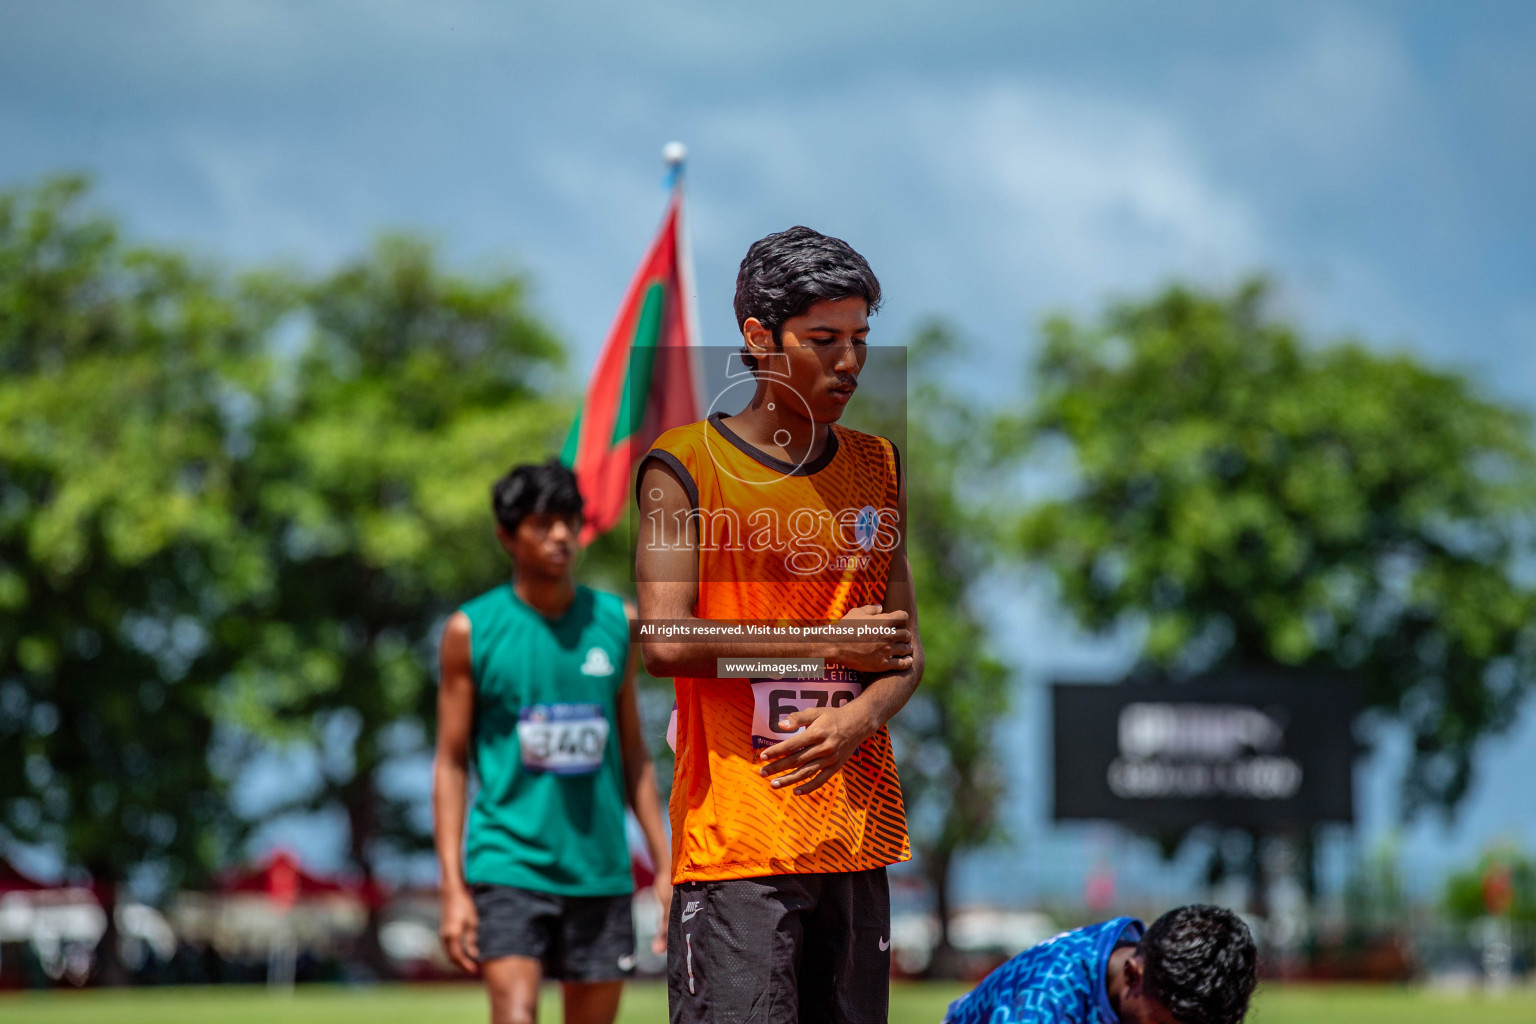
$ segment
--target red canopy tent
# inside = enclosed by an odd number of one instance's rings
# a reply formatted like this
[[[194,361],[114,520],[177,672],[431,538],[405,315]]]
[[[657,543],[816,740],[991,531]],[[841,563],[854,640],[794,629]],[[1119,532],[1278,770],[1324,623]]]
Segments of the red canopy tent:
[[[229,894],[261,894],[286,907],[302,899],[330,896],[353,896],[369,906],[382,906],[386,901],[385,893],[376,885],[323,878],[304,869],[295,855],[285,850],[277,850],[263,864],[223,877],[217,887],[219,892]],[[655,876],[654,869],[643,854],[632,852],[631,863],[632,874],[637,890],[652,885]],[[0,892],[5,889],[0,881]]]
[[[290,906],[302,899],[330,896],[352,896],[371,906],[383,903],[383,895],[376,886],[323,878],[306,871],[291,852],[279,849],[269,857],[265,864],[224,878],[218,886],[219,892],[264,894],[282,906]]]
[[[43,884],[23,874],[7,861],[0,857],[0,894],[12,892],[33,892],[46,890],[54,887]]]

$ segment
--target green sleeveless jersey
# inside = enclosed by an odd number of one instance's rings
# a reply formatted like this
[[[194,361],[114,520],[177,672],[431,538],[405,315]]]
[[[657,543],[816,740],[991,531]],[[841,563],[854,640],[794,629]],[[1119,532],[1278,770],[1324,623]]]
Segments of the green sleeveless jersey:
[[[495,883],[564,896],[609,896],[631,893],[633,886],[625,826],[625,800],[616,707],[630,645],[627,617],[620,597],[579,586],[573,603],[561,618],[550,620],[517,597],[510,582],[462,605],[470,621],[471,664],[476,689],[472,748],[480,785],[467,822],[466,879],[472,883]]]

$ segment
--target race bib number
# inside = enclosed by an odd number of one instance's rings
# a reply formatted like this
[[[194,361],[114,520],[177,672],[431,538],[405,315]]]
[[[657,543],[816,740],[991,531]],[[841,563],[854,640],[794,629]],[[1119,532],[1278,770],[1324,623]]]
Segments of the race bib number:
[[[760,750],[776,744],[788,737],[802,731],[804,727],[783,728],[780,723],[784,717],[795,712],[816,707],[839,707],[850,702],[862,693],[863,687],[855,671],[828,665],[825,679],[750,679],[754,697],[752,740],[753,750]]]
[[[601,766],[609,734],[609,723],[598,704],[550,704],[523,707],[516,727],[521,751],[521,764],[529,771],[569,775],[591,774]]]

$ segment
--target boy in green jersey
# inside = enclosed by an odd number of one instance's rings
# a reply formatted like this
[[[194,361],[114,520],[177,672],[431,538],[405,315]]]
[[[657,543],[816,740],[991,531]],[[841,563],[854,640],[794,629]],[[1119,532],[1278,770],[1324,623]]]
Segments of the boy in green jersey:
[[[467,972],[483,974],[489,992],[492,1024],[534,1024],[542,978],[562,981],[566,1024],[612,1024],[624,978],[633,968],[632,880],[624,808],[633,808],[655,864],[659,922],[652,949],[664,953],[670,893],[669,845],[663,827],[653,768],[642,736],[634,681],[639,651],[628,642],[632,606],[621,598],[576,584],[573,573],[583,503],[571,470],[553,461],[511,469],[492,489],[497,536],[514,563],[511,581],[466,603],[450,618],[443,631],[433,792],[435,842],[442,872],[441,936],[448,956]],[[466,821],[467,778],[471,761],[481,784]]]

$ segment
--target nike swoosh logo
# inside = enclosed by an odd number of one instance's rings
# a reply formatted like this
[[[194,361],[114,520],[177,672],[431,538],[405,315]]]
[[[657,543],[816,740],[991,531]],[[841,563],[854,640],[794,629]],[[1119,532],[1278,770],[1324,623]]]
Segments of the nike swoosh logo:
[[[700,905],[696,902],[689,902],[685,908],[680,918],[684,923],[690,920],[700,911]]]
[[[880,951],[888,951],[890,943],[888,938],[882,937],[879,943],[879,947]]]

